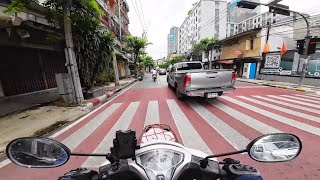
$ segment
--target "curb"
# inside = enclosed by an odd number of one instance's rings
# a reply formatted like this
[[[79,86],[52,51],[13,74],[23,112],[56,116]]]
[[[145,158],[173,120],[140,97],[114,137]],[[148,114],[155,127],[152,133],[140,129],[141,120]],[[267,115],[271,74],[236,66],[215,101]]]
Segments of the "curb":
[[[303,88],[296,88],[288,86],[278,85],[270,84],[263,82],[254,82],[242,80],[237,80],[237,81],[249,83],[262,85],[265,86],[273,87],[277,88],[286,89],[295,90],[301,92],[314,93],[318,94],[316,93],[320,94],[320,92],[313,90],[311,90]]]
[[[98,105],[105,102],[112,96],[123,89],[129,86],[137,81],[136,79],[131,82],[121,87],[115,89],[111,91],[107,91],[106,94],[95,98],[91,100],[87,104],[83,105],[83,107],[90,108]]]

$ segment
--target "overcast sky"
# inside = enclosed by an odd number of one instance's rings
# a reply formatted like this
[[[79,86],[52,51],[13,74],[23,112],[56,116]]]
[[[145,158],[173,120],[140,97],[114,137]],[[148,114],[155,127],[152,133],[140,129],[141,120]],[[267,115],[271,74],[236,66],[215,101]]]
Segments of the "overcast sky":
[[[154,59],[158,59],[166,56],[167,48],[167,34],[169,33],[170,27],[175,26],[179,27],[182,23],[184,19],[187,15],[188,10],[192,8],[192,3],[200,1],[198,0],[127,0],[130,9],[129,14],[130,22],[129,29],[132,35],[138,36],[142,36],[143,29],[138,17],[136,13],[135,6],[140,12],[140,16],[142,20],[142,15],[141,8],[139,2],[141,1],[141,5],[143,9],[144,20],[147,32],[147,38],[153,44],[148,46],[147,51]],[[301,12],[316,12],[320,13],[320,1],[316,0],[283,0],[281,3],[289,6],[293,10]],[[262,4],[271,1],[269,0],[261,0]]]

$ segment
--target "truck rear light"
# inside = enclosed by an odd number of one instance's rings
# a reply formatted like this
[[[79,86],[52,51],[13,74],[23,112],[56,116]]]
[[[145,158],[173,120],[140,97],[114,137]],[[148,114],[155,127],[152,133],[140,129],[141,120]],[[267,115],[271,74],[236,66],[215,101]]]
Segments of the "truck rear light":
[[[184,82],[184,87],[186,87],[190,85],[191,81],[191,75],[190,74],[186,74]]]
[[[237,76],[235,72],[232,72],[232,82],[233,84],[236,80],[236,76]]]

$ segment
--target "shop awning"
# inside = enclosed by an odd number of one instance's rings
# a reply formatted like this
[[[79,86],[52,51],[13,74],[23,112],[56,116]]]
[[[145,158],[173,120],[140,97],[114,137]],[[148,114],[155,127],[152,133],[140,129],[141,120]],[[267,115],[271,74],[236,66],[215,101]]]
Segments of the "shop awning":
[[[114,50],[117,56],[122,58],[123,59],[127,60],[129,63],[133,63],[133,62],[129,57],[119,50],[117,49]]]

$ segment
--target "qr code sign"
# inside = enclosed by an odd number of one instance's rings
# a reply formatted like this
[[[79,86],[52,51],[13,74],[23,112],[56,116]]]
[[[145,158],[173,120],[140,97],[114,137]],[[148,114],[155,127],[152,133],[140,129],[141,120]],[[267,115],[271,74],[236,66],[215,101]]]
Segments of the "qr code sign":
[[[281,56],[279,55],[267,55],[266,58],[265,64],[265,68],[279,68],[280,66]]]

